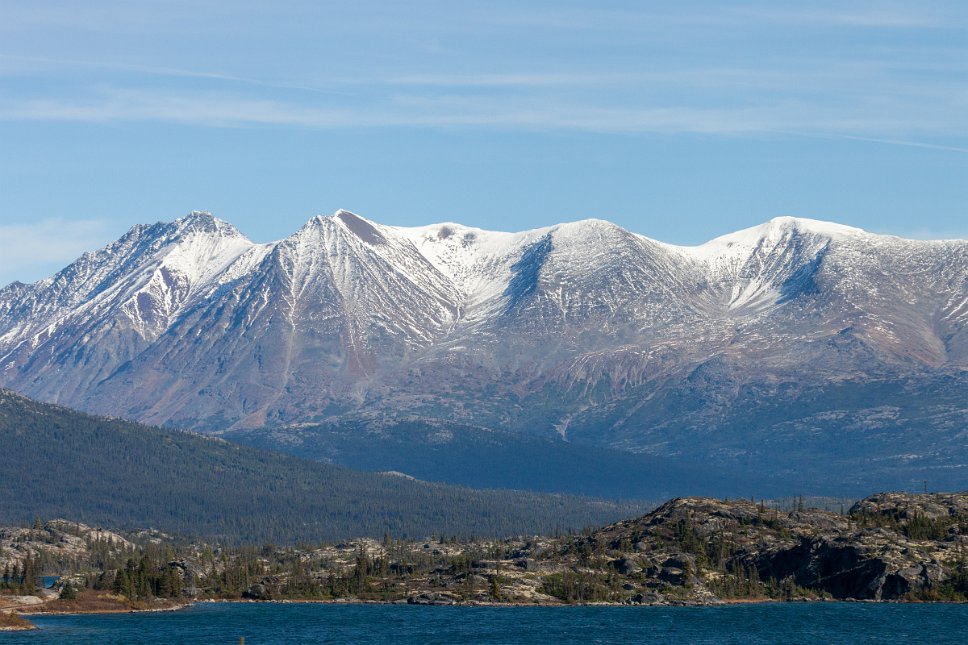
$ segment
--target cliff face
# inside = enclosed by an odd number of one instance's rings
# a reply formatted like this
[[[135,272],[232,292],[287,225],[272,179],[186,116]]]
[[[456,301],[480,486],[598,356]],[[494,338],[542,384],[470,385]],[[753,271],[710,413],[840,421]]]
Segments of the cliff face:
[[[815,510],[780,512],[749,501],[720,501],[707,498],[681,498],[672,500],[646,516],[613,524],[565,547],[564,554],[588,560],[598,554],[610,559],[609,566],[635,580],[634,585],[644,591],[643,597],[659,598],[670,585],[682,585],[691,598],[740,596],[761,593],[791,597],[798,594],[830,596],[834,598],[880,600],[936,597],[954,591],[955,579],[963,576],[968,550],[968,493],[919,495],[891,493],[872,496],[856,504],[847,515]]]

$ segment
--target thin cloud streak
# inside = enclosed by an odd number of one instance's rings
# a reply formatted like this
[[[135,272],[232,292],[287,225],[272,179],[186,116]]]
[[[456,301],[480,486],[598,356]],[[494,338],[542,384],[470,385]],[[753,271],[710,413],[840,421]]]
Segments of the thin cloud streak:
[[[0,60],[12,60],[38,64],[60,70],[67,68],[84,68],[111,71],[131,72],[144,75],[177,78],[192,78],[222,81],[267,88],[296,90],[317,93],[350,96],[350,92],[302,84],[270,81],[215,72],[190,70],[176,68],[96,61],[55,59],[38,57],[30,57],[0,54]]]
[[[778,133],[804,137],[828,139],[856,141],[881,144],[949,151],[963,153],[968,153],[968,147],[963,147],[925,142],[862,136],[846,134],[820,133],[794,132],[778,132]]]
[[[611,107],[577,101],[561,102],[552,97],[519,97],[511,101],[503,97],[398,95],[371,101],[366,105],[299,103],[222,93],[182,93],[106,88],[84,100],[44,99],[8,100],[0,103],[0,120],[19,121],[111,122],[116,121],[163,122],[202,126],[229,127],[276,126],[319,129],[401,127],[440,128],[500,128],[539,131],[566,130],[624,133],[692,133],[736,135],[760,133],[865,140],[873,142],[965,152],[961,146],[919,141],[899,135],[959,136],[965,125],[964,114],[938,114],[929,119],[917,111],[917,106],[899,105],[896,111],[886,110],[876,114],[858,113],[849,106],[816,106],[794,100],[708,107],[681,104]]]
[[[326,94],[351,95],[349,91],[335,89],[331,86],[366,86],[377,88],[384,86],[418,86],[460,88],[535,88],[561,86],[587,87],[612,86],[647,83],[653,83],[671,87],[711,87],[804,88],[805,81],[815,88],[833,82],[847,83],[882,75],[893,67],[877,61],[809,60],[785,60],[788,67],[781,69],[746,67],[675,68],[658,70],[531,72],[501,72],[462,74],[404,74],[393,76],[335,76],[321,79],[316,83],[272,81],[211,71],[99,61],[20,56],[0,53],[0,60],[34,64],[47,71],[56,72],[80,68],[98,70],[127,72],[149,76],[215,80],[267,88],[299,90]],[[937,66],[907,63],[905,69],[910,72],[933,71]],[[953,69],[949,65],[941,70],[968,72],[968,67]],[[18,68],[9,71],[23,74],[26,70]]]
[[[774,24],[813,25],[819,26],[884,28],[895,29],[918,29],[952,27],[945,20],[943,16],[926,14],[923,8],[918,11],[892,10],[879,7],[866,10],[835,8],[837,9],[794,9],[783,7],[772,7],[768,9],[734,9],[736,15]]]
[[[585,30],[596,29],[648,29],[657,31],[672,28],[685,29],[707,27],[761,28],[785,25],[821,27],[865,28],[899,30],[908,29],[940,29],[953,27],[950,17],[936,11],[930,13],[923,5],[912,11],[910,5],[898,4],[892,7],[873,3],[838,3],[832,7],[814,6],[807,8],[782,6],[775,3],[768,7],[738,7],[723,3],[713,3],[702,8],[683,11],[675,10],[674,5],[668,5],[665,11],[654,9],[646,15],[634,10],[600,8],[563,8],[553,13],[519,8],[479,14],[478,21],[487,24],[508,24],[547,29]]]

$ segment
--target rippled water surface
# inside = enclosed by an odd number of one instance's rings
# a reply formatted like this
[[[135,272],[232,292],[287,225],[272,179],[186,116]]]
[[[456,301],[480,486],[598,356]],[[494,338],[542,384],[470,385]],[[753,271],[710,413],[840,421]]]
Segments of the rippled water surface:
[[[445,607],[370,605],[216,603],[202,603],[178,612],[130,614],[33,617],[40,630],[24,633],[0,633],[0,643],[74,643],[238,643],[243,636],[247,645],[266,643],[538,643],[625,643],[653,641],[675,643],[740,643],[746,645],[762,643],[968,643],[968,605],[940,604],[788,603],[702,607]]]

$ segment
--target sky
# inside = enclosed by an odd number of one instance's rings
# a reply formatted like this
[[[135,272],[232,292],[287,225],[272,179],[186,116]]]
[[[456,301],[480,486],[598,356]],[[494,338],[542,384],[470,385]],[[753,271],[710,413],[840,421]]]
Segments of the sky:
[[[915,238],[968,238],[968,2],[817,1],[639,2],[554,0],[358,2],[296,1],[86,1],[0,0],[0,285],[48,276],[81,254],[119,237],[133,224],[172,220],[194,210],[209,210],[258,242],[286,237],[312,216],[344,208],[387,225],[421,225],[447,220],[489,229],[520,230],[596,216],[671,244],[694,244],[783,215],[815,218]]]

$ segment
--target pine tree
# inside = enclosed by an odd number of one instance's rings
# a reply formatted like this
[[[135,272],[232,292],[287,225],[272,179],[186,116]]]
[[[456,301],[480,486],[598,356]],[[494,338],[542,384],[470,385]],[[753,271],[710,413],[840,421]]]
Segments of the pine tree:
[[[127,586],[125,582],[124,575],[124,570],[119,569],[115,572],[115,576],[111,586],[112,592],[119,595],[123,595]]]
[[[77,596],[76,590],[70,581],[66,581],[61,590],[59,598],[62,600],[73,601],[71,600],[76,600]]]

